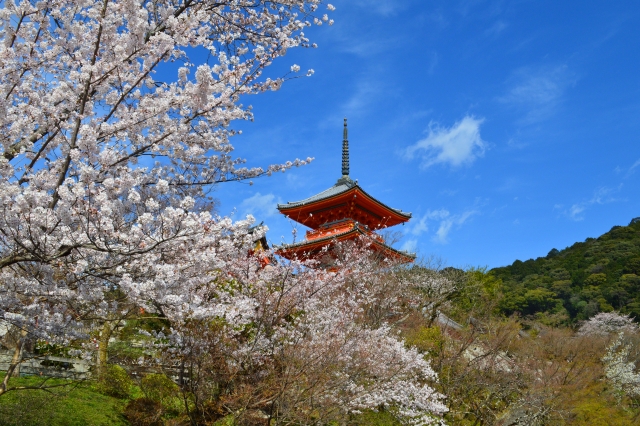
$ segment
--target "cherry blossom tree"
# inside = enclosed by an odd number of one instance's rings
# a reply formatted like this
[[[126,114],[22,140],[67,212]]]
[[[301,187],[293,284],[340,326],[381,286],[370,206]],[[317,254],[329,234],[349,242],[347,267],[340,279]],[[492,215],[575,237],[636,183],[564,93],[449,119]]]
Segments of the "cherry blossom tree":
[[[635,359],[637,360],[638,351],[637,346],[624,337],[622,331],[607,349],[605,354],[602,359],[604,366],[605,375],[615,388],[621,395],[625,395],[636,401],[640,398],[640,374],[637,372]]]
[[[164,361],[179,369],[195,397],[212,388],[229,390],[219,395],[230,414],[246,418],[253,412],[279,422],[308,420],[318,412],[327,418],[385,406],[407,424],[437,423],[446,409],[429,384],[436,376],[421,355],[404,345],[386,321],[370,322],[367,309],[387,297],[376,289],[380,272],[394,267],[385,263],[374,269],[360,249],[349,249],[335,272],[314,269],[312,264],[296,262],[262,267],[260,259],[248,252],[258,235],[248,233],[253,219],[238,221],[212,215],[208,189],[217,183],[254,178],[308,163],[309,159],[251,168],[233,156],[231,121],[252,119],[251,109],[240,104],[241,97],[279,88],[288,77],[266,77],[265,68],[291,48],[313,46],[303,33],[308,26],[333,22],[319,10],[321,0],[189,0],[137,2],[129,0],[16,0],[2,3],[0,10],[0,137],[0,318],[20,331],[13,363],[0,388],[0,395],[12,389],[8,380],[19,363],[28,338],[69,349],[71,353],[93,355],[94,345],[86,338],[101,329],[104,342],[115,325],[139,309],[164,319],[168,328],[152,336],[151,356],[139,361],[148,365]],[[406,285],[386,303],[394,314],[399,306],[411,306]],[[216,375],[205,374],[198,389],[196,378],[214,364]],[[291,65],[293,76],[301,67]]]
[[[259,259],[249,257],[242,260],[232,253],[225,268],[212,272],[191,296],[217,302],[210,307],[216,312],[200,312],[188,321],[176,321],[169,335],[155,336],[165,340],[166,347],[158,361],[163,365],[181,366],[179,375],[185,377],[185,389],[195,400],[195,409],[191,414],[193,421],[215,421],[223,413],[233,416],[238,424],[253,424],[256,418],[269,419],[275,424],[324,424],[331,421],[343,421],[361,410],[385,408],[405,424],[429,424],[442,422],[439,416],[446,411],[442,397],[431,387],[437,378],[426,360],[414,349],[405,347],[389,323],[378,324],[375,317],[371,317],[369,307],[384,300],[376,285],[383,276],[381,260],[368,256],[365,250],[348,245],[341,252],[350,254],[337,262],[334,272],[309,267],[307,263],[280,263],[261,268]],[[389,309],[396,318],[408,309],[407,299],[410,289],[406,287],[386,296],[396,301]],[[224,254],[217,253],[217,261],[224,260]],[[386,263],[385,270],[396,266]]]
[[[218,182],[247,179],[305,164],[309,159],[255,168],[244,167],[244,160],[232,158],[231,121],[252,118],[250,110],[239,103],[241,96],[279,89],[284,79],[264,77],[264,69],[290,48],[311,46],[303,31],[314,22],[321,24],[324,20],[312,17],[320,5],[320,0],[248,1],[167,1],[142,3],[133,1],[24,1],[3,2],[0,11],[0,132],[2,152],[0,159],[0,317],[26,332],[19,347],[29,338],[65,345],[91,320],[118,318],[118,312],[143,301],[153,292],[156,302],[181,296],[183,289],[166,287],[163,276],[180,276],[180,267],[165,260],[179,251],[211,250],[229,236],[246,234],[247,223],[236,224],[213,217],[207,210],[207,189]],[[104,297],[111,292],[124,294],[127,304],[121,308],[118,297]]]
[[[577,333],[580,336],[607,336],[611,334],[623,332],[634,332],[638,330],[638,326],[629,315],[625,315],[615,312],[602,312],[595,315],[581,325]]]

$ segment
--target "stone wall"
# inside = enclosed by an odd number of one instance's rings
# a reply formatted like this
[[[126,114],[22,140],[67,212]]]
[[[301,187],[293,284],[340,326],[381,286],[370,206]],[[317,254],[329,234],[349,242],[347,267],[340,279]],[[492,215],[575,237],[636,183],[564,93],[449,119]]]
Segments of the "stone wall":
[[[74,379],[85,379],[91,376],[90,370],[91,364],[87,361],[79,359],[54,356],[40,356],[28,353],[23,353],[23,361],[20,365],[19,372],[20,376],[31,375],[35,375],[47,377],[54,377]],[[9,367],[13,354],[13,350],[0,349],[0,371],[7,371]]]

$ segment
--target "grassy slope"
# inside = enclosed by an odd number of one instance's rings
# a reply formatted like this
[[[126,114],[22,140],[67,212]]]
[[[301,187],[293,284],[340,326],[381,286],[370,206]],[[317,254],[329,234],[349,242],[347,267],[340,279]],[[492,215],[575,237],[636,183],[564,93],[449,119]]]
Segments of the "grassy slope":
[[[12,391],[0,397],[0,426],[124,426],[129,424],[122,414],[125,406],[130,401],[106,396],[97,392],[93,384],[89,382],[77,384],[64,380],[51,379],[46,383],[50,385],[70,383],[69,387],[54,388],[49,391],[37,390]],[[380,413],[368,411],[352,419],[352,425],[383,426],[396,426],[400,424],[387,413]],[[11,380],[10,386],[31,386],[38,385],[43,381],[37,377],[23,377]],[[220,425],[233,424],[221,420]],[[0,372],[0,381],[4,376]]]
[[[23,426],[37,425],[42,426],[115,426],[128,424],[122,415],[122,411],[126,401],[106,396],[96,392],[90,383],[81,383],[75,387],[71,386],[52,389],[50,392],[39,390],[12,391],[0,397],[0,426],[18,425]],[[23,377],[10,380],[10,386],[26,386],[39,384],[42,380],[37,377]],[[64,380],[52,380],[47,384],[56,384],[69,383]]]

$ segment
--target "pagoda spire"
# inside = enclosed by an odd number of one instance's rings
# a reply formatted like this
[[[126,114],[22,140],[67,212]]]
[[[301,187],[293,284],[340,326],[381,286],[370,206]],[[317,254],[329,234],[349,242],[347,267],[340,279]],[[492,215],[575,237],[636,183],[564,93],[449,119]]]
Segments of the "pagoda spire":
[[[344,118],[343,142],[342,147],[342,179],[349,179],[349,154],[348,137],[347,122],[347,118]]]

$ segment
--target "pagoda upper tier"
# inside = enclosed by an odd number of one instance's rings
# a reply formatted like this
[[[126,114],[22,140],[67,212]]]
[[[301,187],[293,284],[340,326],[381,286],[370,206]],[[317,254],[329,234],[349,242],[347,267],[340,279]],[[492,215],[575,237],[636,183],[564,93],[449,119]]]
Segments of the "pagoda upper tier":
[[[371,230],[377,230],[406,222],[411,218],[411,213],[392,208],[374,198],[360,187],[357,182],[352,180],[348,176],[339,179],[335,185],[326,190],[304,200],[277,205],[278,210],[291,219],[312,229],[317,230],[330,224],[348,218],[365,226]]]

